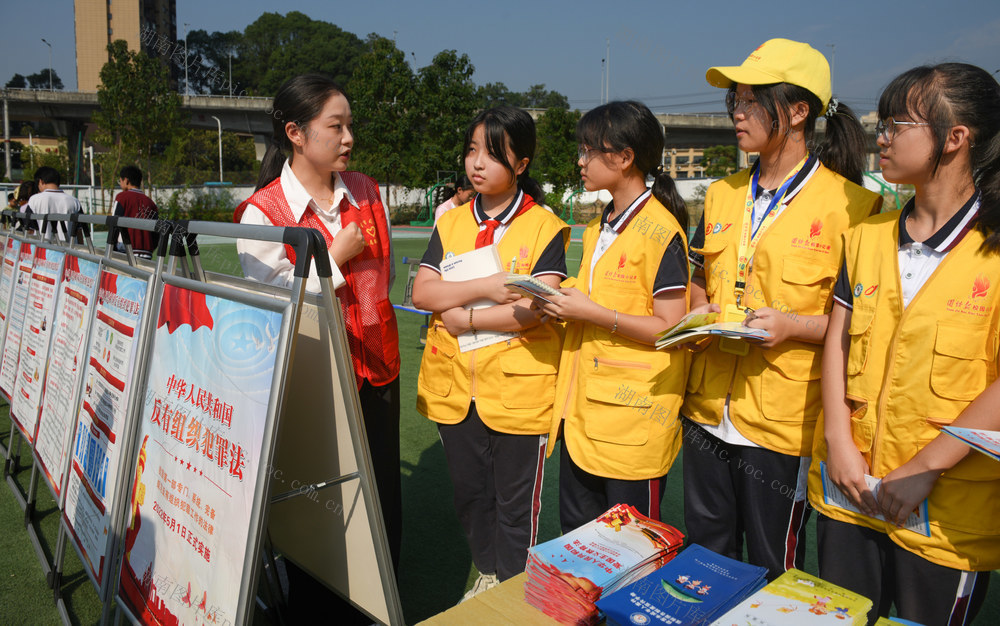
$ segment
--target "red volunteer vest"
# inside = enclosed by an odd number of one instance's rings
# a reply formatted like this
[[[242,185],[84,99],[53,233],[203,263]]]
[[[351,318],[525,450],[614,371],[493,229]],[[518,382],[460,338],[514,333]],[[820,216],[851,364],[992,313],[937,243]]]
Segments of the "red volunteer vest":
[[[358,223],[365,240],[365,249],[347,262],[347,267],[341,269],[347,283],[335,292],[341,304],[358,388],[366,378],[373,385],[386,385],[398,376],[400,366],[398,332],[394,310],[388,298],[388,282],[391,271],[390,239],[376,180],[357,172],[340,172],[340,177],[357,203],[357,207],[349,205],[341,211],[341,226]],[[259,208],[274,225],[284,227],[299,226],[315,228],[322,234],[328,246],[332,243],[333,237],[311,207],[307,207],[300,220],[295,220],[281,187],[279,178],[256,192],[235,210],[234,221],[239,222],[247,205],[251,204]],[[292,246],[285,245],[287,257],[294,265],[296,257]]]

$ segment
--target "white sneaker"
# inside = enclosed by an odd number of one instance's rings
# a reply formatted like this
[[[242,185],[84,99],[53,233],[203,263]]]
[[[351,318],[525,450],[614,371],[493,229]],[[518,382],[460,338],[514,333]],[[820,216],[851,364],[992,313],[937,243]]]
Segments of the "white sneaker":
[[[481,573],[474,583],[470,590],[465,593],[460,603],[470,599],[475,596],[492,588],[498,585],[499,582],[496,574],[483,574]]]

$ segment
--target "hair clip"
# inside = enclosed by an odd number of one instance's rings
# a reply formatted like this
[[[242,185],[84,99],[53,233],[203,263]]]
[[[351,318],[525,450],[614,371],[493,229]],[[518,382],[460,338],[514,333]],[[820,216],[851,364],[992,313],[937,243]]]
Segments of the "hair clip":
[[[663,174],[664,172],[664,168],[662,164],[659,164],[654,170],[656,174]]]
[[[839,104],[838,100],[836,98],[832,98],[829,103],[827,108],[826,117],[832,117],[837,113],[837,109]]]

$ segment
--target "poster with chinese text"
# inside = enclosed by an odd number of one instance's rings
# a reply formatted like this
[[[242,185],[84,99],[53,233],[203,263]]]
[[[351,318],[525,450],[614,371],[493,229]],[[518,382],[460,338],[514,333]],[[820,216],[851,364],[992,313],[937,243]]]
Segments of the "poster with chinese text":
[[[14,283],[12,292],[9,318],[7,323],[2,355],[0,363],[0,392],[10,403],[17,367],[30,281],[35,246],[27,242],[22,242],[20,252],[17,258],[17,266],[13,276]]]
[[[95,317],[92,326],[89,354],[84,373],[84,390],[76,420],[70,474],[67,484],[64,516],[72,536],[89,572],[99,584],[102,579],[105,557],[108,551],[111,515],[115,508],[115,487],[121,452],[122,438],[131,392],[131,378],[135,366],[142,321],[141,316],[147,289],[147,281],[103,269],[100,275]]]
[[[35,247],[33,267],[30,275],[20,354],[12,395],[10,413],[11,418],[18,423],[28,442],[34,443],[53,326],[55,322],[53,315],[57,293],[62,275],[65,253],[55,249]]]
[[[136,471],[129,488],[130,504],[126,520],[124,552],[119,581],[119,596],[139,622],[162,624],[232,624],[237,616],[264,435],[282,324],[282,314],[166,284],[152,342],[143,409],[137,435]]]
[[[54,326],[51,353],[44,381],[44,391],[35,448],[40,467],[56,498],[60,501],[70,441],[69,432],[74,425],[77,395],[85,367],[86,339],[98,281],[99,263],[69,255],[66,259],[56,304],[55,314],[52,318]]]
[[[9,314],[10,297],[12,289],[12,285],[17,267],[17,261],[20,251],[20,241],[9,236],[4,246],[4,253],[2,265],[2,269],[0,269],[0,332],[3,328],[3,322],[5,322]]]

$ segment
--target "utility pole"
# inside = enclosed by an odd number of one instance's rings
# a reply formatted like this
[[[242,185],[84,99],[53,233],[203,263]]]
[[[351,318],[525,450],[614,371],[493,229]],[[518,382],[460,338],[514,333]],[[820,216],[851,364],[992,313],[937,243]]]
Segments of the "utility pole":
[[[221,122],[219,118],[213,115],[212,118],[217,122],[218,126],[218,136],[219,158],[219,183],[223,182],[223,170],[222,137],[222,133]]]
[[[53,92],[52,67],[52,46],[46,39],[42,38],[41,41],[46,44],[49,48],[49,67],[48,71],[49,75],[49,90]]]
[[[189,23],[184,23],[184,45],[185,43],[184,52],[185,78],[185,95],[190,95],[189,91],[188,68],[188,29]]]
[[[835,44],[827,44],[827,47],[831,47],[832,50],[831,55],[831,61],[830,65],[831,71],[831,94],[833,90],[834,80],[835,58]]]

